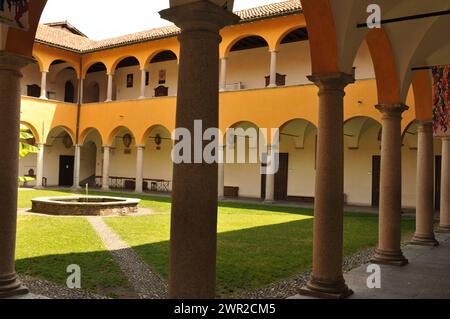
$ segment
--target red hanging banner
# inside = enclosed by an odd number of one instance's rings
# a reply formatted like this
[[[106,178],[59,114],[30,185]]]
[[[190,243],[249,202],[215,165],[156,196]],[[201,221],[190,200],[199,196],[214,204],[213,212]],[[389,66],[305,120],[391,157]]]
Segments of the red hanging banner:
[[[434,132],[435,136],[440,137],[450,137],[450,66],[437,66],[432,68],[433,78],[433,110]]]
[[[29,2],[32,0],[0,0],[0,23],[8,26],[26,31],[29,27],[28,23],[29,15]]]

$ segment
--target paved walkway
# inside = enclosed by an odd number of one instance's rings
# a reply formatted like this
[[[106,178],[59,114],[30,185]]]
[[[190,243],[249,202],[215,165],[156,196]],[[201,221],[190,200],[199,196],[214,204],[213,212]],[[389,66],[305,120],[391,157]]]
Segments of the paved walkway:
[[[352,270],[344,276],[347,283],[355,292],[351,299],[446,299],[450,299],[450,234],[437,234],[437,238],[440,243],[440,247],[428,247],[409,245],[404,248],[404,254],[411,264],[401,267],[381,265],[381,289],[369,289],[367,286],[367,279],[370,274],[366,272],[367,268],[367,264]],[[291,299],[307,299],[304,297],[300,296],[296,296]]]
[[[162,299],[167,298],[167,285],[164,280],[154,273],[135,251],[126,243],[108,226],[104,222],[101,217],[86,217],[96,231],[111,254],[120,267],[122,271],[128,279],[138,296],[143,299]]]

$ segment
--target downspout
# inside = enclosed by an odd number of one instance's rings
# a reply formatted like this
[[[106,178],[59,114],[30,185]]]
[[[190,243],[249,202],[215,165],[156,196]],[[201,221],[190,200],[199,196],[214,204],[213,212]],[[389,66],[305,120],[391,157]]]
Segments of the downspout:
[[[82,60],[83,56],[84,55],[80,54],[80,62],[79,66],[80,72],[78,87],[78,95],[77,114],[76,129],[75,140],[76,138],[75,144],[78,145],[79,141],[80,119],[82,101],[82,93],[83,87],[82,89],[83,81],[82,77],[83,75],[83,64]]]

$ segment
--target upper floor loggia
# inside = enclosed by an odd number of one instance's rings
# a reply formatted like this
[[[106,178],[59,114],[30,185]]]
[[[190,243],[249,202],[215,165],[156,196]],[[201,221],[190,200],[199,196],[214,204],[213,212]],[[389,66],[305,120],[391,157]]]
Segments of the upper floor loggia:
[[[22,94],[39,98],[81,104],[176,96],[178,83],[178,67],[179,45],[177,38],[179,31],[175,26],[165,27],[103,41],[93,41],[66,22],[39,26],[33,53],[36,62],[23,69]],[[240,23],[221,30],[222,41],[220,47],[220,91],[235,91],[311,84],[306,77],[311,74],[311,61],[307,25],[298,0],[238,12],[242,19]],[[365,41],[360,48],[354,63],[356,80],[374,79],[375,75],[368,47]]]

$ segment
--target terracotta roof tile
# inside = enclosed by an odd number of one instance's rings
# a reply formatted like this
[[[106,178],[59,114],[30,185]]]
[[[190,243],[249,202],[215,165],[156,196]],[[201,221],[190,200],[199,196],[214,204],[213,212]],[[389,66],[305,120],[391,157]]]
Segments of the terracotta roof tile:
[[[174,25],[140,32],[104,40],[96,41],[61,30],[44,25],[40,25],[37,32],[36,41],[42,43],[59,47],[70,50],[81,52],[89,52],[137,43],[147,41],[155,40],[167,37],[175,36],[179,33],[179,29]],[[302,8],[299,0],[292,0],[278,3],[275,3],[235,12],[235,13],[241,17],[241,22],[245,22],[277,16],[300,12]]]

